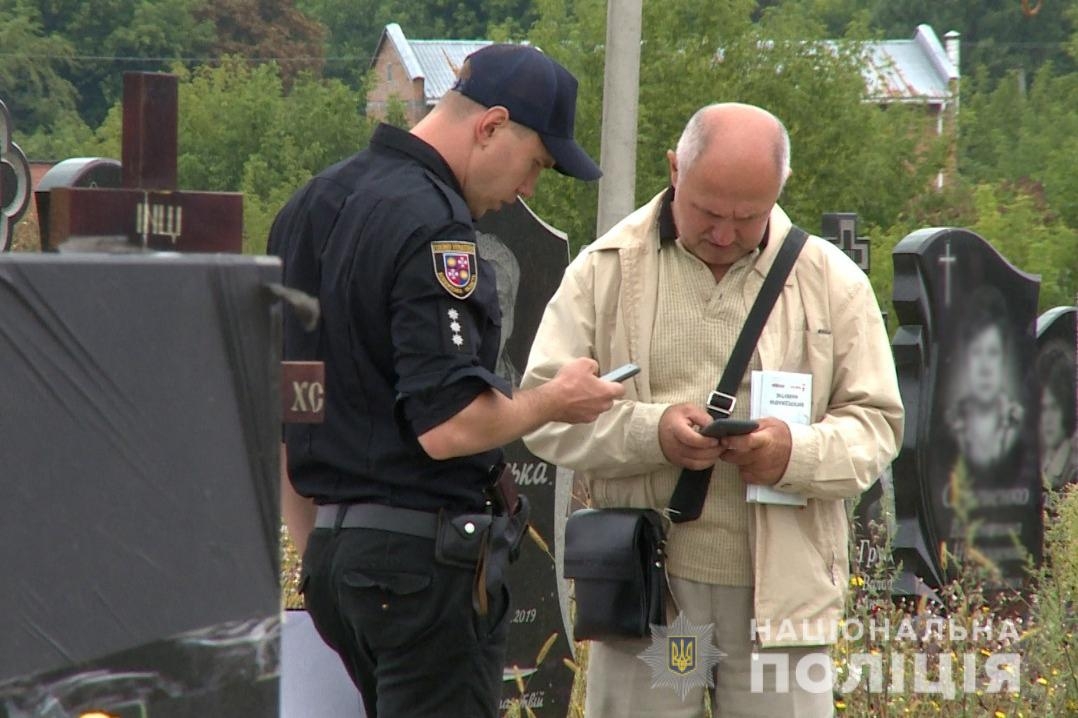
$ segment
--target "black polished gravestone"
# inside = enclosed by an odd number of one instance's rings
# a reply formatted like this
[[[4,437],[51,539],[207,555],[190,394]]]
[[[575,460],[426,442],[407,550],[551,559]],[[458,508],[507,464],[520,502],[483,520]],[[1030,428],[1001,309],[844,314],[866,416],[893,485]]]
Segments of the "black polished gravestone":
[[[897,530],[894,505],[894,483],[892,470],[889,466],[876,481],[855,500],[852,515],[851,538],[851,568],[863,582],[867,590],[880,595],[891,595],[894,590],[894,564],[891,553],[891,542]]]
[[[871,254],[869,240],[865,237],[858,236],[858,217],[856,213],[842,212],[831,212],[822,214],[821,223],[821,237],[829,241],[843,251],[867,274],[871,268]]]
[[[1024,580],[1026,559],[1040,560],[1042,535],[1041,496],[1037,443],[1039,396],[1037,391],[1035,326],[1039,279],[1015,269],[988,242],[966,229],[932,228],[910,233],[893,250],[895,273],[893,299],[900,326],[892,344],[906,413],[905,438],[894,467],[897,530],[893,557],[903,565],[897,590],[918,593],[920,581],[935,589],[956,573],[954,558],[990,569],[990,586],[1017,586]]]
[[[1076,374],[1078,370],[1076,362],[1076,319],[1078,308],[1072,306],[1052,308],[1039,317],[1037,323],[1037,373],[1040,390],[1039,398],[1040,404],[1039,428],[1041,473],[1045,488],[1061,491],[1066,485],[1078,482],[1078,434],[1076,430]]]
[[[4,103],[0,100],[0,252],[10,249],[14,234],[14,227],[28,209],[29,204],[31,177],[27,159],[19,147],[12,139],[13,122],[9,111]]]
[[[280,307],[266,286],[281,278],[277,260],[229,255],[87,254],[0,254],[0,434],[3,438],[3,471],[0,475],[0,562],[5,580],[0,595],[0,716],[76,716],[96,712],[122,717],[277,716],[280,630],[278,465],[279,424]]]
[[[502,704],[503,712],[514,699],[528,706],[537,717],[566,715],[574,674],[563,662],[572,656],[567,636],[553,554],[556,510],[555,498],[557,467],[532,455],[520,440],[506,446],[506,456],[519,488],[531,501],[531,525],[545,547],[533,536],[525,537],[519,560],[510,568],[509,579],[513,600]],[[495,213],[486,214],[476,225],[479,255],[494,265],[502,313],[502,346],[497,371],[518,386],[533,340],[547,302],[558,287],[569,257],[566,235],[542,222],[521,200]],[[523,695],[517,686],[517,675],[524,683]]]

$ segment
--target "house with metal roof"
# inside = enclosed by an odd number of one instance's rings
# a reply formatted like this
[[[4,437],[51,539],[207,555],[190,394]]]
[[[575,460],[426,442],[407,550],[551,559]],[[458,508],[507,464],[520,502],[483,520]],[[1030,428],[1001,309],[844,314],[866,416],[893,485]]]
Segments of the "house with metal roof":
[[[920,24],[911,40],[883,40],[866,43],[865,51],[867,63],[863,71],[866,84],[866,100],[886,105],[895,103],[923,105],[929,120],[929,131],[937,135],[950,135],[952,146],[949,174],[954,172],[954,143],[956,136],[960,78],[959,67],[960,56],[959,33],[952,31],[945,34],[945,43],[941,44],[934,30],[928,24]],[[942,187],[945,182],[945,174],[941,173],[937,178],[937,186]]]
[[[866,43],[867,65],[863,72],[866,82],[867,99],[881,103],[922,103],[933,107],[940,113],[958,102],[959,62],[959,33],[951,31],[945,36],[946,46],[942,45],[930,25],[923,24],[918,26],[912,39],[875,41]]]
[[[416,124],[453,85],[460,67],[466,57],[474,51],[491,44],[491,40],[409,40],[397,23],[389,23],[384,29],[371,63],[372,83],[367,102],[367,115],[384,119],[394,100],[403,104],[402,108],[410,126]]]
[[[929,24],[921,24],[910,39],[870,41],[865,44],[866,64],[863,73],[866,85],[866,101],[888,104],[896,103],[924,105],[928,118],[928,131],[940,135],[949,132],[953,138],[958,105],[959,63],[959,36],[957,32],[948,32],[943,45]],[[385,118],[393,102],[398,102],[409,125],[417,123],[452,86],[459,68],[468,54],[492,42],[488,40],[415,40],[406,38],[398,23],[386,25],[371,63],[372,82],[367,104],[367,116]],[[822,41],[831,45],[837,41]]]

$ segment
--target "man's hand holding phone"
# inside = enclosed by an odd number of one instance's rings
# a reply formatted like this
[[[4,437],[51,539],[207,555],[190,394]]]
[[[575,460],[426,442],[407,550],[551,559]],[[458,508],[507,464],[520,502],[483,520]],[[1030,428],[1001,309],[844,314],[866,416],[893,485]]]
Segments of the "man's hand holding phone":
[[[707,425],[700,428],[699,432],[705,436],[716,438],[721,438],[746,434],[756,430],[759,426],[758,422],[750,420],[740,420],[728,418],[719,418],[713,420]]]
[[[731,435],[720,440],[723,449],[720,460],[739,466],[741,479],[747,483],[771,485],[777,482],[785,472],[792,450],[792,439],[789,427],[784,421],[771,417],[765,417],[758,421],[758,429],[746,435]]]

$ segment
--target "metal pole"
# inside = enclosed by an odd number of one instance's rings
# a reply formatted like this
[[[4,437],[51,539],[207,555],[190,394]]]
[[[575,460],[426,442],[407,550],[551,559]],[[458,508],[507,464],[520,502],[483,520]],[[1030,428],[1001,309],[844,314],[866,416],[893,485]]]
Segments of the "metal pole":
[[[596,236],[600,236],[635,209],[636,147],[642,14],[642,0],[608,0],[600,162],[604,174],[599,183],[599,194]]]

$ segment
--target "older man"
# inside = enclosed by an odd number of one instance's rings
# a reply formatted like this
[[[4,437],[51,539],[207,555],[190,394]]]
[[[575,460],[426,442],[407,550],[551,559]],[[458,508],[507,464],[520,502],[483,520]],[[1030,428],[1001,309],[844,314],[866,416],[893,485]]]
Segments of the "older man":
[[[714,467],[700,518],[671,526],[667,548],[670,589],[678,608],[693,625],[714,624],[713,640],[725,657],[718,663],[714,706],[719,716],[826,716],[832,713],[832,695],[826,677],[828,628],[840,621],[848,578],[846,500],[867,488],[895,456],[903,431],[903,415],[890,348],[874,293],[862,271],[831,244],[812,236],[804,246],[765,325],[748,368],[811,374],[811,422],[797,425],[766,416],[751,434],[714,440],[698,432],[712,420],[705,406],[766,276],[792,224],[777,202],[789,173],[789,138],[780,120],[759,107],[731,103],[704,107],[690,120],[674,152],[668,152],[670,186],[583,251],[569,267],[541,322],[522,385],[540,387],[574,356],[592,355],[604,371],[631,361],[643,368],[611,410],[589,425],[550,424],[526,436],[527,446],[541,458],[578,470],[596,507],[667,507],[681,470]],[[637,656],[649,648],[649,640],[593,642],[589,660],[586,713],[589,717],[704,716],[703,688],[691,689],[685,700],[668,688],[654,688],[650,667]],[[759,484],[808,498],[805,508],[746,502],[746,484]],[[736,394],[733,418],[748,418],[750,390],[748,371]],[[751,686],[754,669],[776,663],[789,667],[777,684],[771,669],[763,672],[764,690]],[[817,667],[799,682],[796,668]]]

